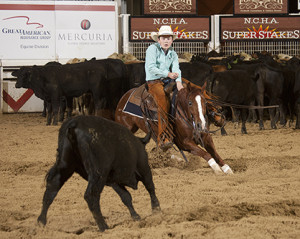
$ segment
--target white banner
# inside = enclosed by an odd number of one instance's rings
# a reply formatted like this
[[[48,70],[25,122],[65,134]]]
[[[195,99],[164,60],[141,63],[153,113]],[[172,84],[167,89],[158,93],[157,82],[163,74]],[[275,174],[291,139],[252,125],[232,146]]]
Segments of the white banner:
[[[24,4],[24,2],[6,2],[10,4],[7,4],[1,1],[0,6],[0,59],[55,59],[55,19],[54,6],[50,6],[44,3],[38,5]],[[35,9],[37,10],[30,10]]]
[[[6,60],[35,59],[44,59],[55,60],[75,58],[106,58],[111,54],[118,51],[118,34],[117,7],[115,2],[92,2],[70,1],[0,1],[0,59]]]
[[[103,2],[100,7],[98,2],[73,2],[66,5],[66,2],[56,2],[56,34],[57,54],[58,58],[90,58],[98,56],[98,58],[105,58],[117,51],[117,45],[116,22],[117,21],[115,9],[115,4],[112,2]],[[77,7],[80,3],[80,8]],[[78,5],[72,5],[76,3]]]

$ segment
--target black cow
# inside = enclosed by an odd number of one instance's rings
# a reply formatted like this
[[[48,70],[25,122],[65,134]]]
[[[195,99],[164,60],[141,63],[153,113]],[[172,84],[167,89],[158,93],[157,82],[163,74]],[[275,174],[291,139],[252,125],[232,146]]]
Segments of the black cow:
[[[296,120],[296,124],[295,128],[298,129],[300,129],[300,67],[299,65],[295,74],[295,82],[294,86],[293,93],[295,97],[295,106]]]
[[[212,74],[213,70],[212,66],[209,65],[204,63],[195,61],[196,62],[183,62],[179,63],[180,68],[182,75],[182,77],[199,86],[202,86],[208,77]]]
[[[32,79],[32,74],[37,71],[41,71],[41,74],[45,74],[49,73],[49,75],[54,74],[57,64],[48,64],[48,63],[44,66],[24,66],[17,70],[12,72],[13,76],[17,77],[17,81],[15,87],[18,88],[29,88],[33,90],[36,96],[44,101],[44,107],[42,115],[45,116],[47,115],[47,125],[50,125],[52,120],[53,114],[57,114],[59,110],[60,114],[60,121],[62,121],[64,117],[64,113],[66,108],[66,101],[65,97],[59,97],[54,105],[51,99],[51,95],[48,90],[52,84],[45,84],[45,82],[41,80],[36,79]]]
[[[275,129],[277,128],[276,123],[278,118],[278,114],[280,114],[281,124],[285,125],[285,115],[286,111],[284,108],[284,78],[282,72],[277,70],[276,69],[264,64],[260,64],[255,70],[255,78],[257,78],[257,95],[256,99],[259,106],[263,106],[267,104],[265,104],[265,99],[268,99],[270,106],[279,105],[279,111],[274,108],[269,108],[269,112],[271,123],[271,128]],[[260,129],[264,129],[263,118],[263,110],[259,108],[259,123]]]
[[[225,105],[231,103],[236,115],[241,115],[242,119],[242,124],[241,131],[243,134],[247,133],[246,127],[246,123],[249,111],[247,107],[254,104],[255,100],[255,95],[256,87],[254,79],[245,71],[239,70],[230,70],[232,71],[217,72],[213,73],[209,79],[207,89],[212,93],[217,96],[218,100]],[[225,128],[221,128],[222,135],[226,134]],[[239,105],[238,107],[233,105]]]
[[[271,127],[276,130],[276,124],[279,114],[281,124],[285,125],[285,114],[286,112],[284,100],[284,83],[285,83],[282,71],[275,68],[260,60],[259,62],[254,61],[252,62],[241,62],[237,64],[233,64],[231,70],[245,70],[249,76],[250,75],[252,79],[255,79],[256,85],[256,103],[258,106],[279,105],[279,109],[277,108],[269,108],[269,112],[271,123]],[[259,128],[264,130],[263,115],[263,109],[258,109],[259,117]]]
[[[91,116],[79,116],[65,121],[60,128],[58,140],[58,152],[56,162],[46,175],[47,184],[43,199],[43,207],[37,221],[45,225],[47,221],[47,211],[61,187],[72,175],[75,172],[88,181],[88,185],[84,197],[101,232],[108,228],[108,227],[102,215],[100,207],[100,195],[105,185],[110,186],[115,190],[129,210],[132,218],[136,220],[140,219],[132,204],[132,197],[125,187],[126,186],[136,189],[139,181],[142,181],[150,195],[152,210],[160,210],[160,205],[155,193],[155,188],[153,183],[151,170],[148,164],[148,157],[145,149],[145,145],[150,139],[150,134],[143,139],[137,138],[125,127],[117,123],[101,117]]]
[[[106,70],[105,81],[101,83],[102,90],[101,93],[102,94],[101,101],[100,110],[98,109],[96,99],[93,95],[95,106],[96,114],[110,119],[114,119],[115,111],[117,105],[121,97],[130,89],[130,85],[127,76],[126,67],[122,60],[117,59],[113,59],[107,58],[109,59],[95,60],[91,60],[87,62],[94,63],[96,67],[100,66],[101,68],[103,65]]]
[[[32,66],[26,66],[22,67],[18,70],[13,71],[12,74],[13,76],[17,77],[19,84],[18,82],[17,88],[20,88],[24,81],[24,85],[26,81],[26,80],[30,75],[32,71]],[[44,94],[40,91],[36,89],[35,88],[34,92],[36,96],[43,100],[43,109],[42,116],[45,117],[47,116],[51,118],[52,112],[52,107],[53,109],[51,102],[47,101],[47,100]],[[60,121],[63,121],[65,111],[66,107],[66,102],[64,97],[60,99]],[[49,62],[44,66],[57,66],[62,65],[58,62],[51,61],[53,62]],[[51,119],[46,120],[51,122]],[[27,87],[25,88],[29,88],[31,87]]]
[[[127,72],[127,78],[129,83],[129,87],[130,89],[133,88],[138,87],[146,82],[145,63],[146,62],[130,62],[125,64]]]
[[[53,105],[53,124],[57,125],[57,116],[59,105],[59,101],[62,97],[66,97],[67,106],[70,117],[73,105],[73,97],[77,97],[87,92],[92,93],[95,105],[95,109],[96,115],[103,116],[107,118],[113,119],[115,109],[118,102],[121,97],[129,88],[127,81],[123,79],[126,74],[124,64],[122,61],[115,59],[106,59],[102,60],[95,60],[74,64],[70,64],[55,66],[36,66],[29,68],[22,68],[16,73],[18,76],[16,87],[31,88],[39,98],[44,98]],[[51,123],[51,119],[47,121],[47,125]]]

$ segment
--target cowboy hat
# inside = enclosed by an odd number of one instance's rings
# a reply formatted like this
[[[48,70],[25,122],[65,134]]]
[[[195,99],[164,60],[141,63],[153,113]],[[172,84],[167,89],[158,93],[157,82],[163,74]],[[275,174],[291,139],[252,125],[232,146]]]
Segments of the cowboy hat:
[[[177,36],[172,30],[170,26],[169,26],[164,25],[160,27],[159,32],[152,32],[151,34],[151,38],[155,41],[157,42],[159,37],[163,35],[168,36],[172,36],[174,41],[177,37]]]

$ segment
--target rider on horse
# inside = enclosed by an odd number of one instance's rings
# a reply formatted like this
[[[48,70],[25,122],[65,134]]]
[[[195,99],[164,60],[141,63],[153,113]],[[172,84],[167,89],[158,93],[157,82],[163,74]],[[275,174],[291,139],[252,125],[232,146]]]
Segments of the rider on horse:
[[[166,81],[171,80],[175,80],[178,91],[183,88],[181,77],[181,72],[179,68],[178,55],[171,46],[174,39],[176,39],[177,35],[173,33],[173,32],[170,26],[161,26],[158,32],[152,32],[151,35],[152,39],[157,42],[148,47],[146,54],[145,64],[146,80],[148,88],[148,92],[152,95],[156,102],[158,107],[157,117],[158,119],[158,127],[157,142],[160,147],[165,150],[172,146],[173,135],[166,134],[166,129],[171,127],[168,120],[168,115],[170,104],[168,99],[164,91],[164,85]]]

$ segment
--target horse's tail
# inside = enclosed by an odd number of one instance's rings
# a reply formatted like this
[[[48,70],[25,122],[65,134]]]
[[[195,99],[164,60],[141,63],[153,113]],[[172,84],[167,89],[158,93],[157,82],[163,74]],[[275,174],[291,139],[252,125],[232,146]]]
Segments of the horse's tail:
[[[75,126],[73,119],[74,118],[70,118],[65,121],[64,122],[59,130],[58,139],[58,146],[56,156],[56,161],[55,163],[50,169],[45,176],[44,180],[46,181],[50,180],[57,174],[58,170],[58,165],[60,164],[61,158],[63,154],[64,144],[65,143],[64,140],[67,136],[68,138],[68,132],[71,126],[72,127],[74,128]]]

